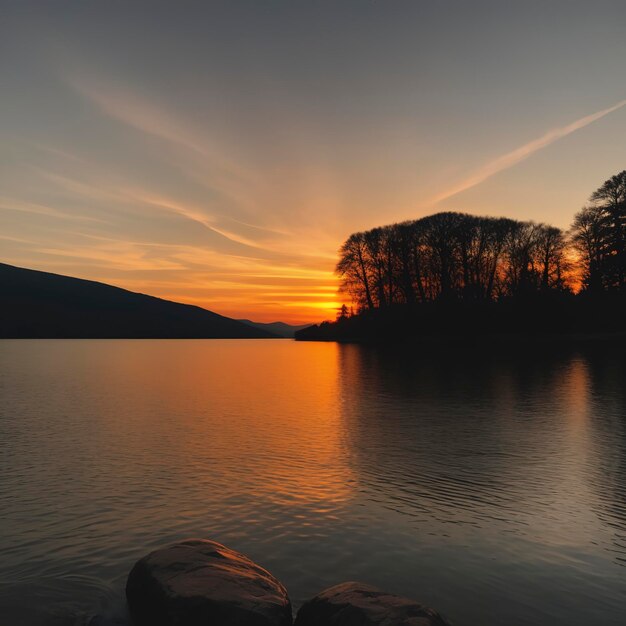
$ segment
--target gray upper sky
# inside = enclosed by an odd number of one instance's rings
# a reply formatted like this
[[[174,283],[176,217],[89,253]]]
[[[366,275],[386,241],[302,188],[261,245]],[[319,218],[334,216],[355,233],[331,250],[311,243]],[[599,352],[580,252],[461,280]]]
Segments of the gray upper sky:
[[[444,0],[159,2],[0,0],[0,261],[111,282],[129,288],[199,304],[229,315],[301,321],[330,317],[337,300],[332,272],[337,248],[350,232],[446,209],[533,219],[565,227],[595,188],[626,164],[626,1],[450,2]]]

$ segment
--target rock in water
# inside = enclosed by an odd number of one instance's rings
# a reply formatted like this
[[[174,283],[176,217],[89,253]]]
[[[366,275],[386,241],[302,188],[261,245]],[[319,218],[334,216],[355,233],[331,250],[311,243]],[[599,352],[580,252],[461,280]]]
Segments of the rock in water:
[[[137,562],[129,574],[126,587],[126,593],[129,609],[136,626],[292,626],[291,604],[286,591],[282,584],[267,571],[243,555],[216,542],[198,539],[189,539],[153,552]]]
[[[322,592],[303,605],[298,612],[294,626],[451,626],[448,622],[434,610],[423,606],[413,600],[387,593],[369,585],[355,582],[347,582],[332,587]]]

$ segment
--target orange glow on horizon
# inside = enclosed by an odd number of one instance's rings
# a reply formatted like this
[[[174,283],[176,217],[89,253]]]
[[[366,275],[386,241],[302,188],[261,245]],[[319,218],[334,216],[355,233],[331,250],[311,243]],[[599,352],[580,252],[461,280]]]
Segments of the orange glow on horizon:
[[[256,322],[266,323],[279,321],[294,325],[311,324],[334,319],[343,302],[338,296],[338,278],[330,271],[314,271],[314,278],[301,279],[287,276],[275,277],[247,274],[226,277],[209,271],[201,272],[182,272],[178,269],[172,273],[166,268],[156,268],[147,272],[141,271],[142,276],[129,278],[119,271],[102,273],[84,270],[74,264],[70,267],[64,267],[54,270],[59,273],[110,284],[124,289],[203,308],[234,319],[249,319]]]

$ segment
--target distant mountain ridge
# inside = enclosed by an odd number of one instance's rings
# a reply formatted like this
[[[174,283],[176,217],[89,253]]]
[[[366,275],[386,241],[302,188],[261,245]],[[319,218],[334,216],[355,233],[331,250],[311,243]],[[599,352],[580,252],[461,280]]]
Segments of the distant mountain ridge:
[[[297,331],[299,331],[312,326],[312,324],[296,325],[292,325],[282,322],[261,323],[252,321],[247,319],[239,319],[238,321],[259,329],[268,331],[278,336],[285,338],[294,338]]]
[[[277,334],[218,314],[196,306],[178,303],[130,291],[103,283],[17,267],[0,263],[0,338],[277,338]]]

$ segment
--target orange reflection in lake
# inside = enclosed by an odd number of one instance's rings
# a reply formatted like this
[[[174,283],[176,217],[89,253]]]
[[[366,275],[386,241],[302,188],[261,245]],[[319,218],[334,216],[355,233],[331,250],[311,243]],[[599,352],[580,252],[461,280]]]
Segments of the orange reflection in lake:
[[[294,351],[292,342],[278,340],[252,341],[156,341],[114,342],[103,344],[100,353],[111,361],[97,364],[99,386],[107,379],[105,386],[116,390],[116,396],[107,398],[109,418],[100,422],[108,437],[147,439],[150,443],[143,448],[160,451],[163,472],[197,472],[196,482],[208,481],[206,497],[211,498],[211,487],[227,466],[229,473],[227,486],[220,480],[220,490],[232,488],[239,498],[244,494],[269,502],[327,509],[348,498],[354,481],[346,457],[338,398],[337,346],[329,344],[311,344],[307,350]],[[113,408],[119,401],[122,397],[126,414],[130,404],[138,404],[132,415],[142,418],[131,429],[127,419],[116,419]],[[94,377],[85,373],[84,383],[89,386]],[[215,474],[213,478],[205,476],[207,465]],[[80,354],[81,344],[76,344],[71,348]],[[148,462],[151,466],[160,459],[151,458]]]
[[[38,605],[50,607],[67,597],[89,610],[101,595],[124,603],[123,588],[131,565],[152,548],[186,537],[209,537],[246,553],[286,583],[295,606],[338,580],[363,580],[408,596],[419,590],[424,603],[442,608],[454,623],[529,626],[554,623],[555,614],[570,625],[622,626],[626,551],[626,441],[624,375],[626,368],[622,348],[551,349],[537,345],[475,350],[419,345],[396,348],[283,341],[27,341],[0,341],[0,439],[3,443],[0,500],[5,532],[0,534],[0,579],[17,583],[0,587],[0,615],[7,615],[7,602],[16,607],[12,623],[41,624],[21,618],[36,596]],[[58,586],[57,581],[89,581],[87,588]]]

